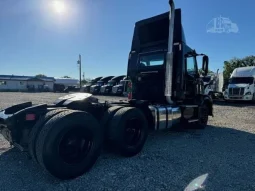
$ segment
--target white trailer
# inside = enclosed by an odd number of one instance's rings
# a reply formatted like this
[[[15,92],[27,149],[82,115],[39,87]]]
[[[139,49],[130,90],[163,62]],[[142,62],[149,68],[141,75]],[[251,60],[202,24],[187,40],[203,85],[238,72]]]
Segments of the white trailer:
[[[79,80],[71,78],[55,78],[55,84],[61,84],[65,86],[65,87],[72,86],[78,86],[79,84]]]
[[[237,68],[233,71],[229,80],[229,84],[226,90],[225,91],[224,96],[225,100],[240,100],[251,101],[255,101],[255,66],[252,66],[248,67],[243,67]]]

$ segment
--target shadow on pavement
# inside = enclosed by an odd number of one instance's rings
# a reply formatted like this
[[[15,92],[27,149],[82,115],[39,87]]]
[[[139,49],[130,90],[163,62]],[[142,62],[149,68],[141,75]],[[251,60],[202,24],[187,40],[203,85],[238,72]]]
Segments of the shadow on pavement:
[[[240,107],[244,107],[255,106],[255,103],[253,103],[250,101],[229,101],[219,100],[221,101],[217,100],[217,102],[215,99],[214,104],[216,105],[225,106]]]
[[[137,156],[130,158],[119,157],[108,153],[104,153],[97,163],[89,173],[77,179],[61,183],[46,173],[36,164],[32,161],[27,159],[26,155],[20,152],[15,149],[11,149],[3,153],[0,157],[0,186],[1,190],[68,190],[67,187],[71,190],[104,190],[104,188],[110,188],[113,190],[131,190],[132,186],[137,190],[155,190],[157,189],[182,191],[193,179],[206,173],[209,174],[205,190],[229,190],[233,191],[242,190],[255,190],[255,157],[254,153],[255,143],[255,135],[250,133],[228,128],[210,126],[204,130],[191,130],[183,132],[156,132],[150,135],[143,151]]]

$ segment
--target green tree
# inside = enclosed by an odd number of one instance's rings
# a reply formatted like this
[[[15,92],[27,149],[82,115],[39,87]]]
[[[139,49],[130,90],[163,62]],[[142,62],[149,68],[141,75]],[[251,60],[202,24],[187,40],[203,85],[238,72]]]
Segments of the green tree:
[[[90,78],[87,78],[82,80],[82,85],[84,85],[92,81],[91,80]]]
[[[88,83],[84,78],[81,82],[83,86],[84,85]]]
[[[46,75],[42,74],[38,74],[34,76],[38,78],[47,77]]]
[[[70,78],[72,77],[66,76],[61,77],[64,78]]]
[[[243,58],[237,58],[235,57],[231,59],[228,61],[224,61],[224,66],[223,75],[225,80],[228,80],[230,77],[234,69],[241,67],[251,66],[255,66],[255,56],[251,55],[252,56],[247,56]]]

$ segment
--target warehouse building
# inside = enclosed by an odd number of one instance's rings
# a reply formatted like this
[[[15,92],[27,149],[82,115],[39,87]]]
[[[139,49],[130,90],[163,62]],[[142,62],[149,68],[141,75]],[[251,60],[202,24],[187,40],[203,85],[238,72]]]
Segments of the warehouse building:
[[[7,75],[0,75],[0,91],[42,91],[46,88],[45,87],[50,91],[53,91],[53,88],[55,80],[53,77],[48,77],[38,78],[34,76],[25,76]]]

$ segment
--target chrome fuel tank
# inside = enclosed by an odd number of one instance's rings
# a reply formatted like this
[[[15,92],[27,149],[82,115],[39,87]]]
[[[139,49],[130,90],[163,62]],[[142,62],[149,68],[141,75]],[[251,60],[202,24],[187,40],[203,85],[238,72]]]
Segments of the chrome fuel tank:
[[[181,117],[181,112],[180,107],[165,106],[159,105],[150,105],[149,108],[151,112],[153,117],[155,131],[156,130],[171,128],[174,124],[178,123]]]

